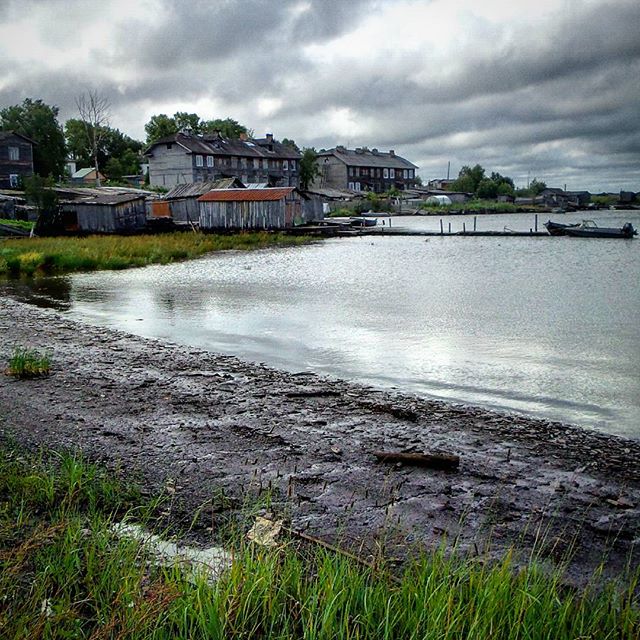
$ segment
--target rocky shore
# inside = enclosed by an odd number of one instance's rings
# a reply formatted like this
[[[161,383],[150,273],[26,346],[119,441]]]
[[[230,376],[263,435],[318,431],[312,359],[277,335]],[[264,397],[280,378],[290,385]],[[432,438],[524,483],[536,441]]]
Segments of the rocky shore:
[[[167,486],[187,521],[198,509],[213,523],[249,495],[271,489],[276,509],[287,514],[292,530],[365,550],[384,544],[389,553],[399,555],[416,544],[431,547],[442,544],[466,554],[499,558],[511,546],[525,559],[534,549],[543,561],[558,562],[570,557],[567,578],[580,584],[604,561],[608,577],[621,574],[627,565],[638,566],[640,557],[640,442],[582,430],[577,427],[422,399],[304,373],[289,373],[192,348],[165,343],[78,323],[53,310],[43,309],[0,298],[0,362],[7,363],[15,344],[53,350],[52,375],[27,382],[0,375],[0,437],[31,447],[80,449],[92,460],[104,461],[145,484],[151,492]],[[378,461],[372,452],[448,453],[461,457],[458,470],[450,471]]]

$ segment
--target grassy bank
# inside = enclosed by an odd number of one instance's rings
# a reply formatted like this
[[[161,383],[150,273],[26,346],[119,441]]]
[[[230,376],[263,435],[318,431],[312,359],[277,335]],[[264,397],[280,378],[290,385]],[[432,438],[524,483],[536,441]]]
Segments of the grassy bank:
[[[515,204],[490,200],[471,200],[464,203],[453,203],[449,205],[440,205],[425,203],[420,207],[421,209],[435,214],[439,213],[446,214],[450,212],[458,212],[463,211],[471,213],[516,213],[521,210]]]
[[[231,235],[211,235],[196,233],[179,233],[131,236],[92,236],[84,238],[68,237],[46,238],[29,238],[3,241],[0,245],[0,275],[45,275],[94,270],[112,270],[144,266],[156,263],[164,264],[176,261],[195,258],[209,252],[231,249],[246,250],[275,246],[294,245],[309,242],[305,237],[263,232],[254,232]]]
[[[508,558],[492,568],[477,562],[449,560],[437,552],[409,563],[401,574],[394,573],[380,560],[373,569],[323,548],[294,546],[290,541],[275,551],[249,545],[239,533],[226,542],[234,551],[234,565],[213,585],[204,578],[187,578],[178,568],[154,566],[139,542],[115,537],[112,525],[124,518],[152,527],[154,514],[166,507],[143,501],[139,492],[117,477],[71,456],[34,457],[5,446],[0,448],[0,638],[160,638],[293,638],[455,638],[475,639],[525,638],[638,638],[640,619],[631,588],[620,593],[609,587],[578,592],[562,586],[558,576],[546,576],[533,565],[517,573]]]

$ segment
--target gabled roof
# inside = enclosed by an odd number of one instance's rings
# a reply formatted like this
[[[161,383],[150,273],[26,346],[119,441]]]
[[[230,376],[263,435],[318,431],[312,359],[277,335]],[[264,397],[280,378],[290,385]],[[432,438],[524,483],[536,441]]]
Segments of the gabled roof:
[[[19,133],[12,130],[8,130],[4,131],[0,131],[0,141],[8,139],[11,136],[16,136],[21,138],[33,145],[37,145],[37,143],[33,140],[24,135]]]
[[[244,201],[275,201],[280,200],[291,194],[296,189],[293,187],[281,188],[245,189],[234,189],[214,190],[209,192],[198,198],[198,201],[203,202]]]
[[[83,168],[78,170],[74,173],[72,174],[71,178],[74,179],[80,179],[85,177],[95,172],[95,168],[91,167],[87,167],[89,168]]]
[[[318,157],[334,156],[349,166],[390,168],[407,169],[411,168],[417,169],[418,167],[409,161],[396,154],[381,152],[364,148],[355,150],[349,149],[342,147],[337,147],[329,150],[318,152]]]
[[[300,159],[301,155],[293,148],[268,139],[250,139],[244,140],[227,138],[214,134],[195,135],[179,132],[154,141],[145,151],[145,155],[152,155],[152,151],[156,146],[164,144],[176,144],[183,148],[185,152],[205,155],[236,156],[251,158],[267,158]]]

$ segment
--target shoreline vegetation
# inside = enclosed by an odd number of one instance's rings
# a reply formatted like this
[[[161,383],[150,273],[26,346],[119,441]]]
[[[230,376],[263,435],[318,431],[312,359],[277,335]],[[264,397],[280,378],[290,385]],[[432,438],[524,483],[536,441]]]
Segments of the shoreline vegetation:
[[[598,572],[583,590],[565,585],[561,569],[545,571],[533,553],[527,566],[516,568],[508,551],[498,562],[485,563],[482,557],[464,558],[442,551],[420,552],[398,568],[382,552],[363,561],[327,547],[281,535],[273,547],[248,541],[247,528],[268,506],[268,494],[245,505],[241,514],[226,527],[209,533],[209,537],[229,551],[232,564],[213,581],[205,565],[188,571],[183,560],[158,560],[146,542],[117,535],[122,523],[139,524],[166,540],[183,538],[191,530],[212,524],[202,509],[185,526],[170,522],[174,498],[169,487],[151,498],[119,472],[107,471],[73,454],[52,451],[32,453],[4,441],[0,445],[0,637],[13,638],[198,638],[444,638],[616,638],[634,640],[640,630],[640,611],[637,602],[638,573],[626,577],[626,583],[600,583]]]
[[[250,250],[278,246],[302,245],[313,240],[304,236],[292,236],[281,233],[252,232],[224,235],[182,232],[164,234],[121,236],[100,236],[9,239],[0,243],[0,276],[43,276],[95,270],[115,270],[194,259],[207,253],[224,250]]]

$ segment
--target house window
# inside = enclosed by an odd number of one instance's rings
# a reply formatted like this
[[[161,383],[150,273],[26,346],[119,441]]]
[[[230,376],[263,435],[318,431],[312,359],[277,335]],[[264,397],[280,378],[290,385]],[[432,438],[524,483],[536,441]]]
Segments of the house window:
[[[354,188],[354,184],[353,182],[349,182],[348,185],[348,189],[351,190],[355,190]]]
[[[201,155],[196,155],[196,166],[198,167],[202,167],[203,165],[203,156]]]
[[[350,167],[349,170],[349,174],[350,176],[354,176],[355,175],[355,171],[354,167]]]
[[[10,187],[13,188],[17,188],[19,185],[19,178],[18,174],[10,174],[9,177]]]
[[[172,143],[168,143],[167,142],[166,147],[168,150],[172,149]]]
[[[259,169],[260,165],[260,159],[254,157],[253,162],[254,169]]]
[[[212,156],[207,156],[207,167],[213,167],[214,165],[214,157]]]
[[[357,191],[361,191],[361,186],[360,182],[356,182],[355,185],[355,190]]]
[[[290,167],[291,171],[295,171],[296,169],[296,162],[295,160],[291,160],[290,163]]]
[[[14,161],[18,161],[19,159],[19,148],[17,147],[9,146],[8,149],[9,156],[9,160]]]
[[[389,176],[392,180],[393,179],[395,178],[395,170],[396,169],[393,168],[389,169]]]
[[[388,179],[389,177],[389,170],[386,168],[384,168],[383,171],[383,178]]]
[[[288,160],[284,160],[283,163],[283,169],[288,172],[289,166]]]

